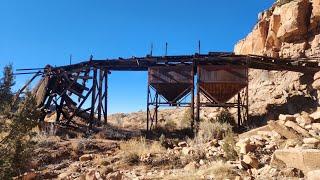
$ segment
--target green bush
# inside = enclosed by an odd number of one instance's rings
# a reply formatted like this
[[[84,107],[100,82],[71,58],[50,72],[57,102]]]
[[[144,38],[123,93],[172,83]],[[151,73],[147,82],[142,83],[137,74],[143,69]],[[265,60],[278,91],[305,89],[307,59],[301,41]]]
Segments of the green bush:
[[[226,109],[223,110],[217,115],[216,120],[217,121],[221,123],[227,123],[231,125],[231,126],[235,126],[236,124],[235,125],[235,120],[231,113]]]
[[[224,156],[226,159],[227,160],[236,160],[238,156],[238,154],[236,150],[235,151],[236,146],[236,142],[235,142],[233,133],[231,131],[227,131],[229,132],[226,132],[223,139],[223,143],[222,148],[224,152]]]
[[[3,116],[0,116],[1,127],[0,142],[0,179],[10,179],[13,177],[21,174],[28,170],[30,161],[32,157],[32,154],[35,143],[33,140],[34,134],[31,130],[37,125],[37,121],[40,116],[40,112],[36,108],[36,103],[35,99],[30,92],[26,92],[24,98],[20,99],[17,105],[12,104],[13,93],[11,91],[12,86],[14,85],[12,73],[12,66],[6,66],[4,70],[4,76],[1,80],[0,85],[0,99],[1,97],[0,106],[6,110],[2,112]]]

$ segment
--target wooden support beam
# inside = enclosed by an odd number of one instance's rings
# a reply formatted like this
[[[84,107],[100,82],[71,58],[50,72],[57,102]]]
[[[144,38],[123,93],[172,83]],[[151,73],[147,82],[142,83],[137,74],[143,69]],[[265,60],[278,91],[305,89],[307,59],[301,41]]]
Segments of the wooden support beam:
[[[39,76],[41,72],[39,70],[24,86],[19,90],[18,91],[15,96],[14,101],[13,99],[13,104],[15,104],[18,99],[20,95],[31,83],[35,78]]]
[[[99,76],[98,91],[98,117],[99,123],[101,122],[102,106],[102,87],[103,83],[104,71],[100,69],[99,72]]]
[[[199,67],[197,67],[197,73],[198,71],[197,76],[197,95],[196,99],[197,97],[197,101],[196,103],[197,109],[196,114],[197,112],[196,119],[196,131],[198,131],[200,120],[200,105],[201,107],[200,100],[200,78],[199,71]]]
[[[239,128],[242,124],[241,123],[241,105],[240,100],[241,102],[241,98],[240,91],[237,96],[237,114],[238,122],[238,126]]]
[[[150,94],[150,85],[148,80],[147,89],[147,133],[149,133],[149,119],[150,121],[149,112],[150,114],[149,109],[149,100],[150,96],[149,98]]]
[[[107,113],[108,108],[107,110],[108,102],[108,69],[105,69],[104,78],[104,96],[103,94],[104,98],[104,119],[106,125],[107,123],[107,119],[108,111]]]
[[[194,114],[194,77],[195,73],[194,72],[194,63],[193,61],[192,74],[192,82],[191,97],[190,107],[191,115],[191,129],[194,130],[194,123],[195,119]]]
[[[97,78],[97,71],[96,67],[93,71],[93,81],[92,88],[93,86],[91,97],[92,95],[91,104],[90,119],[90,121],[89,128],[92,129],[92,127],[94,119],[95,112],[96,96],[95,98],[96,94]]]

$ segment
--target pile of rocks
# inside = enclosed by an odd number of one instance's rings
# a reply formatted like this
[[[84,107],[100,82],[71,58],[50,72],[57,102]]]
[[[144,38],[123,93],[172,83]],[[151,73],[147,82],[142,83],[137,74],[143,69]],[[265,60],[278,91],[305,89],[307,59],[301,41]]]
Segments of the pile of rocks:
[[[320,169],[320,160],[319,162],[320,155],[320,110],[319,110],[311,114],[304,112],[293,115],[280,115],[278,121],[269,121],[268,125],[248,132],[243,134],[239,135],[240,141],[235,145],[239,148],[239,152],[241,155],[241,159],[239,168],[247,171],[249,176],[260,177],[267,176],[271,177],[288,176],[296,177],[316,173],[312,171]]]

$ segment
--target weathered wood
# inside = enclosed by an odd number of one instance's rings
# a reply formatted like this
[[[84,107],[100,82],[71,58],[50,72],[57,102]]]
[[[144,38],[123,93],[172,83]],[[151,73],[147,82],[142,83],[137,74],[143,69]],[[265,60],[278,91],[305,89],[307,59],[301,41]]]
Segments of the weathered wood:
[[[89,128],[91,129],[93,124],[95,111],[96,97],[95,98],[96,94],[97,78],[97,71],[96,67],[93,71],[93,81],[92,88],[93,86],[91,97],[92,95],[91,100],[91,104],[90,119],[90,123]]]
[[[104,78],[105,82],[104,83],[104,96],[103,94],[104,98],[103,96],[104,100],[104,119],[106,125],[107,123],[107,119],[108,111],[107,113],[108,108],[107,110],[108,104],[108,69],[105,69]]]
[[[98,91],[98,118],[99,122],[101,122],[102,104],[102,88],[104,75],[104,71],[100,69],[99,72],[99,76]]]

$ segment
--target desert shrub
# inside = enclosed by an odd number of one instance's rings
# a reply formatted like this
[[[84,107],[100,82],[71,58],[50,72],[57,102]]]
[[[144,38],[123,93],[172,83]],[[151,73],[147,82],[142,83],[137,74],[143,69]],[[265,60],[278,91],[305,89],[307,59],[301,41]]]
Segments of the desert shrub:
[[[192,120],[191,115],[191,108],[187,108],[184,112],[180,122],[180,127],[183,128],[187,128],[191,127]]]
[[[160,143],[156,141],[152,143],[148,143],[145,138],[142,138],[142,137],[138,139],[132,139],[128,141],[123,141],[125,142],[120,143],[120,148],[122,151],[122,156],[124,161],[128,163],[138,163],[141,157],[145,155],[152,154],[158,154],[164,152],[165,150],[161,145]]]
[[[233,126],[235,125],[235,120],[231,113],[226,109],[222,109],[224,110],[220,111],[216,118],[216,122],[217,121],[221,123],[227,123]]]
[[[224,152],[224,156],[226,159],[227,160],[236,160],[238,156],[238,154],[235,148],[236,148],[236,142],[235,142],[233,133],[231,131],[227,131],[229,132],[226,132],[224,136],[222,148]]]
[[[167,120],[164,126],[167,130],[173,130],[177,128],[177,123],[172,119],[168,119],[170,120]]]
[[[226,132],[228,132],[232,131],[232,127],[228,123],[212,122],[208,120],[205,120],[201,121],[199,126],[199,130],[195,138],[195,142],[198,143],[205,143],[210,141],[213,139],[221,139]]]

